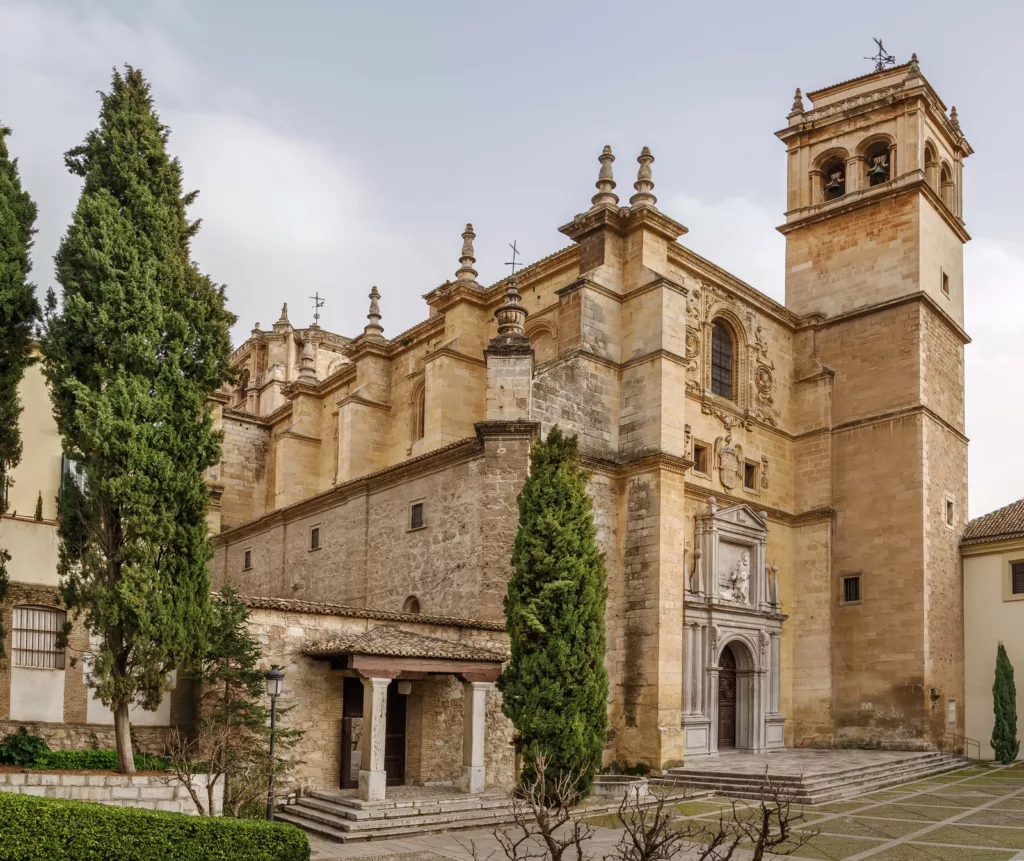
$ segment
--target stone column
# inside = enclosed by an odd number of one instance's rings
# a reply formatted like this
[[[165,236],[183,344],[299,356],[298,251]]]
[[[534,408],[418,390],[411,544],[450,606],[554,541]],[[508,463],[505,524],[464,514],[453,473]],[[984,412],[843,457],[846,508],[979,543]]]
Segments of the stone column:
[[[780,672],[780,640],[778,634],[772,633],[770,636],[770,663],[771,677],[770,710],[771,714],[778,714],[780,710],[780,685],[781,681]]]
[[[706,674],[704,670],[705,660],[705,643],[707,631],[706,626],[702,625],[696,629],[696,648],[693,663],[696,677],[695,692],[695,714],[705,714],[704,693],[706,681]]]
[[[684,672],[683,715],[690,715],[693,710],[695,677],[694,666],[695,638],[694,639],[695,627],[689,623],[685,625],[683,672]]]
[[[460,785],[463,792],[470,793],[482,793],[485,787],[485,759],[486,696],[493,687],[493,683],[467,681],[463,683],[464,695],[464,723],[462,776]]]
[[[361,801],[382,801],[385,797],[386,777],[384,760],[387,711],[387,689],[392,678],[362,678],[364,693],[362,737],[362,757],[359,775],[358,796]]]
[[[717,709],[718,695],[719,667],[708,665],[707,670],[708,693],[707,714],[711,722],[709,733],[709,753],[718,753],[718,713]]]

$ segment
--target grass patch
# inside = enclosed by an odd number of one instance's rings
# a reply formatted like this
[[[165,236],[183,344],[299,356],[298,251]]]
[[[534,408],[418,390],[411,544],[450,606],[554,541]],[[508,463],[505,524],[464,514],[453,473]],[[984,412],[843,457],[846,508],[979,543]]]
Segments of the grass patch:
[[[910,820],[924,822],[938,822],[956,814],[956,808],[925,806],[885,805],[866,812],[865,816],[872,818],[885,818]]]
[[[880,839],[890,839],[904,836],[920,829],[924,823],[918,822],[904,822],[892,820],[864,818],[860,816],[856,819],[845,817],[830,820],[811,827],[826,833],[862,837],[872,837]]]
[[[913,844],[902,844],[871,857],[871,861],[965,861],[963,848],[935,846],[917,846]],[[1007,851],[979,849],[971,851],[970,861],[1012,861],[1016,853]]]
[[[1024,808],[1016,810],[992,809],[977,812],[964,819],[960,820],[958,824],[977,825],[999,825],[1024,827]]]
[[[1024,798],[1020,797],[1003,800],[994,805],[992,809],[1011,810],[1024,810]]]
[[[813,809],[817,811],[825,811],[837,813],[845,813],[857,810],[867,806],[872,802],[860,800],[862,801],[850,801],[832,802],[816,806]]]
[[[953,815],[956,809],[965,809],[977,806],[989,799],[972,798],[967,802],[961,801],[963,794],[928,794],[918,795],[907,801],[917,805],[944,807],[949,807],[952,811],[947,815]]]
[[[778,854],[792,853],[792,857],[802,859],[818,859],[818,861],[839,861],[879,845],[884,841],[835,837],[825,835],[817,835],[797,850],[784,844],[775,850]],[[741,848],[750,851],[753,847],[749,844],[741,844]]]
[[[718,813],[719,811],[728,810],[729,805],[710,802],[693,801],[695,802],[684,802],[675,806],[674,809],[675,813],[682,816],[696,816],[709,813]]]
[[[983,826],[965,826],[960,824],[941,828],[922,837],[921,842],[926,841],[940,843],[954,843],[977,846],[994,847],[1019,850],[1024,848],[1024,828],[987,828]]]

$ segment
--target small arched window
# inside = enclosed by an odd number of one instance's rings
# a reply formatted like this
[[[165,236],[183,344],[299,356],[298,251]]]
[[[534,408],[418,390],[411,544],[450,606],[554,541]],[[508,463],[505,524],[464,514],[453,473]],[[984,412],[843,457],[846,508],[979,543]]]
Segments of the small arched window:
[[[713,322],[711,346],[711,389],[714,394],[732,400],[733,396],[733,378],[734,348],[732,336],[726,325],[720,319]]]
[[[250,378],[250,372],[248,368],[245,368],[240,375],[239,392],[240,399],[243,403],[246,399]]]
[[[845,163],[837,157],[825,163],[822,168],[822,196],[825,201],[836,199],[846,194]]]
[[[415,595],[410,595],[405,600],[403,604],[403,612],[409,614],[420,614],[420,603],[418,599]]]
[[[954,187],[952,172],[948,164],[943,163],[941,167],[940,179],[941,199],[948,209],[953,210],[953,201],[954,197],[953,193]]]
[[[925,147],[925,171],[926,179],[930,186],[937,192],[940,190],[939,181],[939,169],[937,153],[935,149],[929,141]]]
[[[889,143],[883,140],[871,145],[865,153],[867,187],[877,186],[889,180],[891,176],[890,152]]]

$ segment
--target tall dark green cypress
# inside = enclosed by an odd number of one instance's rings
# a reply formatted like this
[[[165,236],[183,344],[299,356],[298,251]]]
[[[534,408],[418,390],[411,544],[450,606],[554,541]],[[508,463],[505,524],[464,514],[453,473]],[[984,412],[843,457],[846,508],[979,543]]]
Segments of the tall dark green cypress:
[[[133,702],[155,709],[166,689],[169,670],[193,664],[204,649],[209,596],[206,469],[218,461],[220,437],[214,430],[206,399],[230,376],[229,328],[235,318],[226,310],[224,290],[198,271],[190,257],[190,241],[200,226],[185,215],[197,192],[183,193],[181,165],[166,152],[169,132],[155,112],[149,86],[138,69],[114,71],[110,92],[103,95],[98,127],[64,156],[69,171],[84,180],[81,197],[56,256],[57,277],[64,291],[61,306],[49,296],[43,350],[57,422],[66,454],[79,464],[84,483],[65,481],[61,492],[61,592],[67,605],[98,641],[91,673],[97,696],[113,710],[120,770],[134,771],[128,709]]]
[[[998,643],[993,689],[994,723],[991,739],[991,744],[997,760],[1004,764],[1008,764],[1014,761],[1019,753],[1020,743],[1017,732],[1016,692],[1013,667],[1007,655],[1003,642]]]
[[[10,158],[6,140],[12,130],[0,124],[0,514],[5,508],[10,471],[21,461],[22,449],[19,420],[23,408],[17,390],[25,369],[32,361],[32,327],[39,317],[40,311],[33,285],[27,280],[31,267],[29,256],[37,213],[36,205],[21,186],[16,160]],[[7,562],[12,558],[6,548],[0,547],[0,603],[6,595],[8,586]],[[0,658],[5,656],[5,630],[0,623]]]
[[[543,753],[547,763],[547,776],[551,784],[558,775],[574,774],[580,794],[588,793],[601,759],[606,732],[608,680],[605,665],[605,611],[607,588],[604,554],[598,549],[591,501],[587,493],[588,474],[580,467],[576,436],[566,437],[557,426],[533,448],[530,473],[519,496],[519,521],[512,560],[514,568],[505,599],[506,620],[512,656],[498,684],[503,693],[503,709],[515,726],[517,750],[524,754],[524,777],[530,777],[530,756]]]

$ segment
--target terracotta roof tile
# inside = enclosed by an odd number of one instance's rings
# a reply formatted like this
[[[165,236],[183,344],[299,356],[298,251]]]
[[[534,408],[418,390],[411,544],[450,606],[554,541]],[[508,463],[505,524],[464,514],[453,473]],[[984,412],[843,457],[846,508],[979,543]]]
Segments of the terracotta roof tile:
[[[239,595],[240,600],[248,607],[254,609],[264,609],[365,619],[371,619],[495,631],[504,631],[504,623],[445,616],[405,613],[321,602],[258,596]]]
[[[429,658],[455,660],[501,662],[506,658],[500,653],[455,642],[424,636],[389,626],[380,626],[359,634],[336,636],[322,641],[306,643],[303,648],[303,654],[313,657],[324,657],[345,654],[406,658]]]
[[[962,537],[962,543],[969,543],[994,540],[1024,534],[1024,498],[1015,502],[968,522]]]

